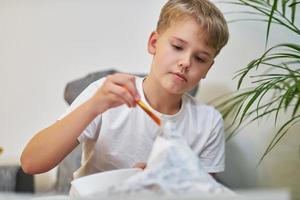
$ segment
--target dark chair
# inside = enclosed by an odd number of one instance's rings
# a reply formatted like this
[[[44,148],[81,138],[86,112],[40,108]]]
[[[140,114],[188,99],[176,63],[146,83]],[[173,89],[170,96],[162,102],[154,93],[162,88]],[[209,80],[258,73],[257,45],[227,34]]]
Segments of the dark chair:
[[[25,174],[22,169],[19,165],[7,165],[3,166],[0,166],[0,191],[7,192],[28,193],[33,193],[34,191],[34,177],[31,175]]]

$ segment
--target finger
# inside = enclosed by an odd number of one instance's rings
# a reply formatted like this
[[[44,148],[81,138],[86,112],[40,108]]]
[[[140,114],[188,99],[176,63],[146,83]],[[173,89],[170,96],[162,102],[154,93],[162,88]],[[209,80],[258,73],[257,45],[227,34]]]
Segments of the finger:
[[[134,83],[130,82],[129,81],[126,85],[126,89],[130,92],[134,99],[135,100],[139,100],[140,98],[140,96],[138,92],[136,86],[134,81]]]
[[[115,82],[114,83],[124,87],[128,90],[135,100],[138,99],[140,99],[140,97],[137,90],[135,82],[135,76],[128,74],[121,73],[117,73],[117,74],[112,75],[108,77],[111,82]]]
[[[139,162],[141,163],[137,163],[132,167],[135,168],[140,168],[144,170],[146,168],[147,164],[143,162]]]
[[[117,85],[113,83],[108,83],[109,92],[114,94],[116,95],[116,99],[114,100],[119,100],[128,105],[128,107],[133,107],[135,105],[135,101],[133,97],[127,89],[121,86]]]
[[[106,95],[108,99],[111,99],[110,103],[110,107],[117,107],[122,105],[125,104],[129,107],[131,106],[129,105],[128,104],[124,99],[123,99],[119,97],[120,96],[113,93],[109,92],[111,93],[109,93]]]
[[[136,100],[140,99],[140,96],[136,87],[136,81],[134,76],[132,77],[130,77],[128,81],[125,84],[126,88],[127,88],[134,98]]]

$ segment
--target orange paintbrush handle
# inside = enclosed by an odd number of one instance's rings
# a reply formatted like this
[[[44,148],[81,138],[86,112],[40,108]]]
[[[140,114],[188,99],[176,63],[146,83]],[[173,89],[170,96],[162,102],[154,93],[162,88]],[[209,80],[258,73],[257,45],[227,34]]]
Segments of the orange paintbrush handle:
[[[141,100],[136,100],[136,103],[150,116],[155,122],[157,124],[160,126],[161,122],[161,120],[152,112],[150,110]]]

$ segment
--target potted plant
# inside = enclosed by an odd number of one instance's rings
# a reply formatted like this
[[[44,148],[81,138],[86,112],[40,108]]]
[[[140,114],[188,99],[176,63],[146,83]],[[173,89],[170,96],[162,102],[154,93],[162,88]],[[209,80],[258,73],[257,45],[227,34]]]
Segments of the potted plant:
[[[278,129],[262,156],[259,162],[259,164],[287,133],[288,134],[291,127],[300,122],[300,42],[300,28],[297,24],[297,7],[300,3],[300,0],[235,0],[228,3],[247,8],[247,10],[238,12],[243,14],[244,19],[235,19],[232,21],[241,21],[248,20],[259,21],[266,24],[266,28],[265,51],[258,57],[250,61],[247,65],[237,72],[235,78],[238,78],[237,91],[229,95],[223,96],[212,102],[222,114],[225,120],[230,121],[226,129],[229,133],[227,139],[229,139],[237,133],[242,128],[255,121],[268,116],[273,116],[275,125],[278,121],[279,114],[285,113],[289,114],[288,119],[278,126]],[[273,34],[272,29],[275,25],[287,30],[289,34],[295,35],[299,40],[293,43],[287,42],[286,38],[274,45],[269,46],[269,37]],[[244,82],[251,79],[251,87],[244,87]]]

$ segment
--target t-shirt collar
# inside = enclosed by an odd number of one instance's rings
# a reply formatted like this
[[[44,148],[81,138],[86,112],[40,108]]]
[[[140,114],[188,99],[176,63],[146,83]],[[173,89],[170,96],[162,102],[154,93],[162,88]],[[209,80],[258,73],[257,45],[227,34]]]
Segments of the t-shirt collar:
[[[180,110],[176,113],[172,115],[164,114],[159,112],[151,107],[147,100],[146,100],[143,88],[143,82],[146,78],[146,76],[144,77],[140,77],[136,78],[136,86],[139,93],[142,101],[148,106],[153,113],[157,115],[160,119],[165,120],[175,120],[179,118],[183,112],[185,105],[186,102],[184,96],[182,98],[182,104]]]

